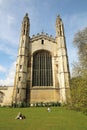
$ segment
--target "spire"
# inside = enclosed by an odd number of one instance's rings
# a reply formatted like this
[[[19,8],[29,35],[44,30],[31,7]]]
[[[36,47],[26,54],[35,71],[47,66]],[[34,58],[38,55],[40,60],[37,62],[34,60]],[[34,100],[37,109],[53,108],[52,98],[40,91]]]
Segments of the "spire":
[[[28,20],[29,22],[28,13],[26,13],[24,17],[24,21]]]
[[[30,24],[29,20],[28,13],[26,13],[23,19],[22,26],[21,34],[24,35],[29,35]]]
[[[57,38],[59,36],[64,36],[64,29],[62,20],[59,14],[56,19],[56,34]]]

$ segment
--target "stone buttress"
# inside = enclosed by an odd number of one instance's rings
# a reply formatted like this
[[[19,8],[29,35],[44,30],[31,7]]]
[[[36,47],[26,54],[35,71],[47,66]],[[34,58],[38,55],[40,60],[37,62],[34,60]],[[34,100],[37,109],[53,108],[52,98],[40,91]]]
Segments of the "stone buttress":
[[[58,17],[57,15],[56,24],[56,36],[57,48],[58,62],[58,79],[59,83],[60,95],[60,102],[65,103],[67,103],[70,97],[70,95],[69,90],[70,92],[69,85],[69,80],[70,76],[68,62],[67,50],[66,45],[65,37],[64,32],[64,28],[62,20],[59,15]]]
[[[13,103],[19,104],[18,103],[26,102],[26,95],[27,79],[27,71],[28,61],[28,57],[29,41],[29,33],[30,25],[29,21],[28,14],[26,14],[23,20],[22,24],[21,33],[19,47],[17,60],[16,69],[15,79],[14,83],[13,98]]]

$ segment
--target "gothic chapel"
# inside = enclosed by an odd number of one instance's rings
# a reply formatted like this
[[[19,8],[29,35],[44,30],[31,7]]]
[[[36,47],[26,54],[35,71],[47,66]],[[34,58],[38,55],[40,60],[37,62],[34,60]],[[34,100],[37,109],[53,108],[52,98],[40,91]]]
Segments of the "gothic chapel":
[[[69,69],[67,52],[66,43],[64,32],[64,28],[62,20],[59,15],[58,17],[57,15],[56,22],[56,37],[54,38],[51,36],[42,32],[41,34],[37,34],[35,37],[34,34],[31,38],[29,35],[30,29],[30,23],[29,19],[28,14],[26,14],[23,19],[22,23],[20,39],[18,54],[16,66],[16,70],[14,84],[12,100],[12,102],[17,104],[20,103],[24,102],[28,103],[51,102],[56,102],[67,103],[69,99],[70,95],[70,91],[69,80],[70,76]]]

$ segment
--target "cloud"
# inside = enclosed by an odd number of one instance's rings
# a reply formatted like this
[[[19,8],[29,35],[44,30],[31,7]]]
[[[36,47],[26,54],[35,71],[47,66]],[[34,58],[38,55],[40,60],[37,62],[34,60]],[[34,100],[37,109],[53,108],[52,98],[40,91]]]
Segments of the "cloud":
[[[10,45],[11,44],[12,45],[13,43],[13,45],[18,43],[16,43],[17,41],[16,35],[17,36],[16,34],[18,34],[16,30],[15,28],[14,30],[15,24],[15,20],[16,22],[15,17],[14,17],[9,14],[4,13],[6,12],[0,12],[0,19],[1,17],[0,22],[0,39],[3,39],[8,41]]]
[[[81,29],[82,29],[87,26],[87,22],[85,21],[87,21],[87,17],[85,17],[87,14],[87,12],[83,12],[85,13],[77,13],[69,15],[65,15],[64,17],[64,21],[65,27],[68,33],[69,33],[73,34]]]
[[[0,0],[0,6],[2,4],[3,0]]]
[[[0,51],[4,52],[4,53],[9,55],[10,57],[14,57],[14,59],[17,55],[17,48],[11,47],[5,44],[4,43],[4,46],[2,42],[0,46]]]
[[[17,55],[14,54],[17,53],[17,50],[18,46],[17,48],[18,44],[19,36],[18,31],[16,27],[17,26],[15,21],[16,21],[15,17],[14,17],[11,15],[7,13],[1,11],[0,14],[0,19],[1,17],[0,22],[0,50],[6,54],[8,54],[12,57],[13,55],[13,57]]]
[[[9,86],[13,86],[14,84],[14,83],[15,70],[16,66],[15,68],[16,62],[13,62],[10,68],[6,71],[5,68],[4,69],[1,65],[1,70],[4,71],[5,69],[6,74],[6,78],[4,79],[0,79],[0,85],[5,86],[3,85]]]
[[[70,68],[71,73],[72,71],[72,66],[73,62],[78,61],[78,49],[74,47],[73,43],[74,35],[80,30],[85,29],[83,28],[87,27],[87,21],[86,23],[87,19],[85,16],[87,15],[87,12],[83,12],[85,13],[77,13],[73,14],[69,15],[71,14],[64,15],[63,20],[64,25],[65,29],[66,42],[67,46],[69,60]]]
[[[3,72],[1,73],[6,72],[6,68],[4,68],[4,67],[0,65],[0,72]]]

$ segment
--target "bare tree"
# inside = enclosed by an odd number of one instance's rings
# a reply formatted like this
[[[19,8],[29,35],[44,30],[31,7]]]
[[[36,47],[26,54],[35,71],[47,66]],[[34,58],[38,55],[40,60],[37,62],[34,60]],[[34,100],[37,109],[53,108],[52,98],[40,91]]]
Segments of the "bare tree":
[[[83,30],[78,32],[75,34],[73,44],[77,47],[78,51],[78,62],[74,62],[73,65],[73,69],[74,77],[72,78],[70,83],[71,85],[72,105],[74,109],[78,109],[86,113],[87,115],[87,28],[83,29]]]
[[[83,29],[83,30],[78,32],[75,34],[73,44],[77,47],[78,51],[78,55],[79,61],[78,63],[74,64],[74,70],[78,72],[78,76],[80,74],[81,75],[85,75],[86,77],[87,73],[87,28]]]

